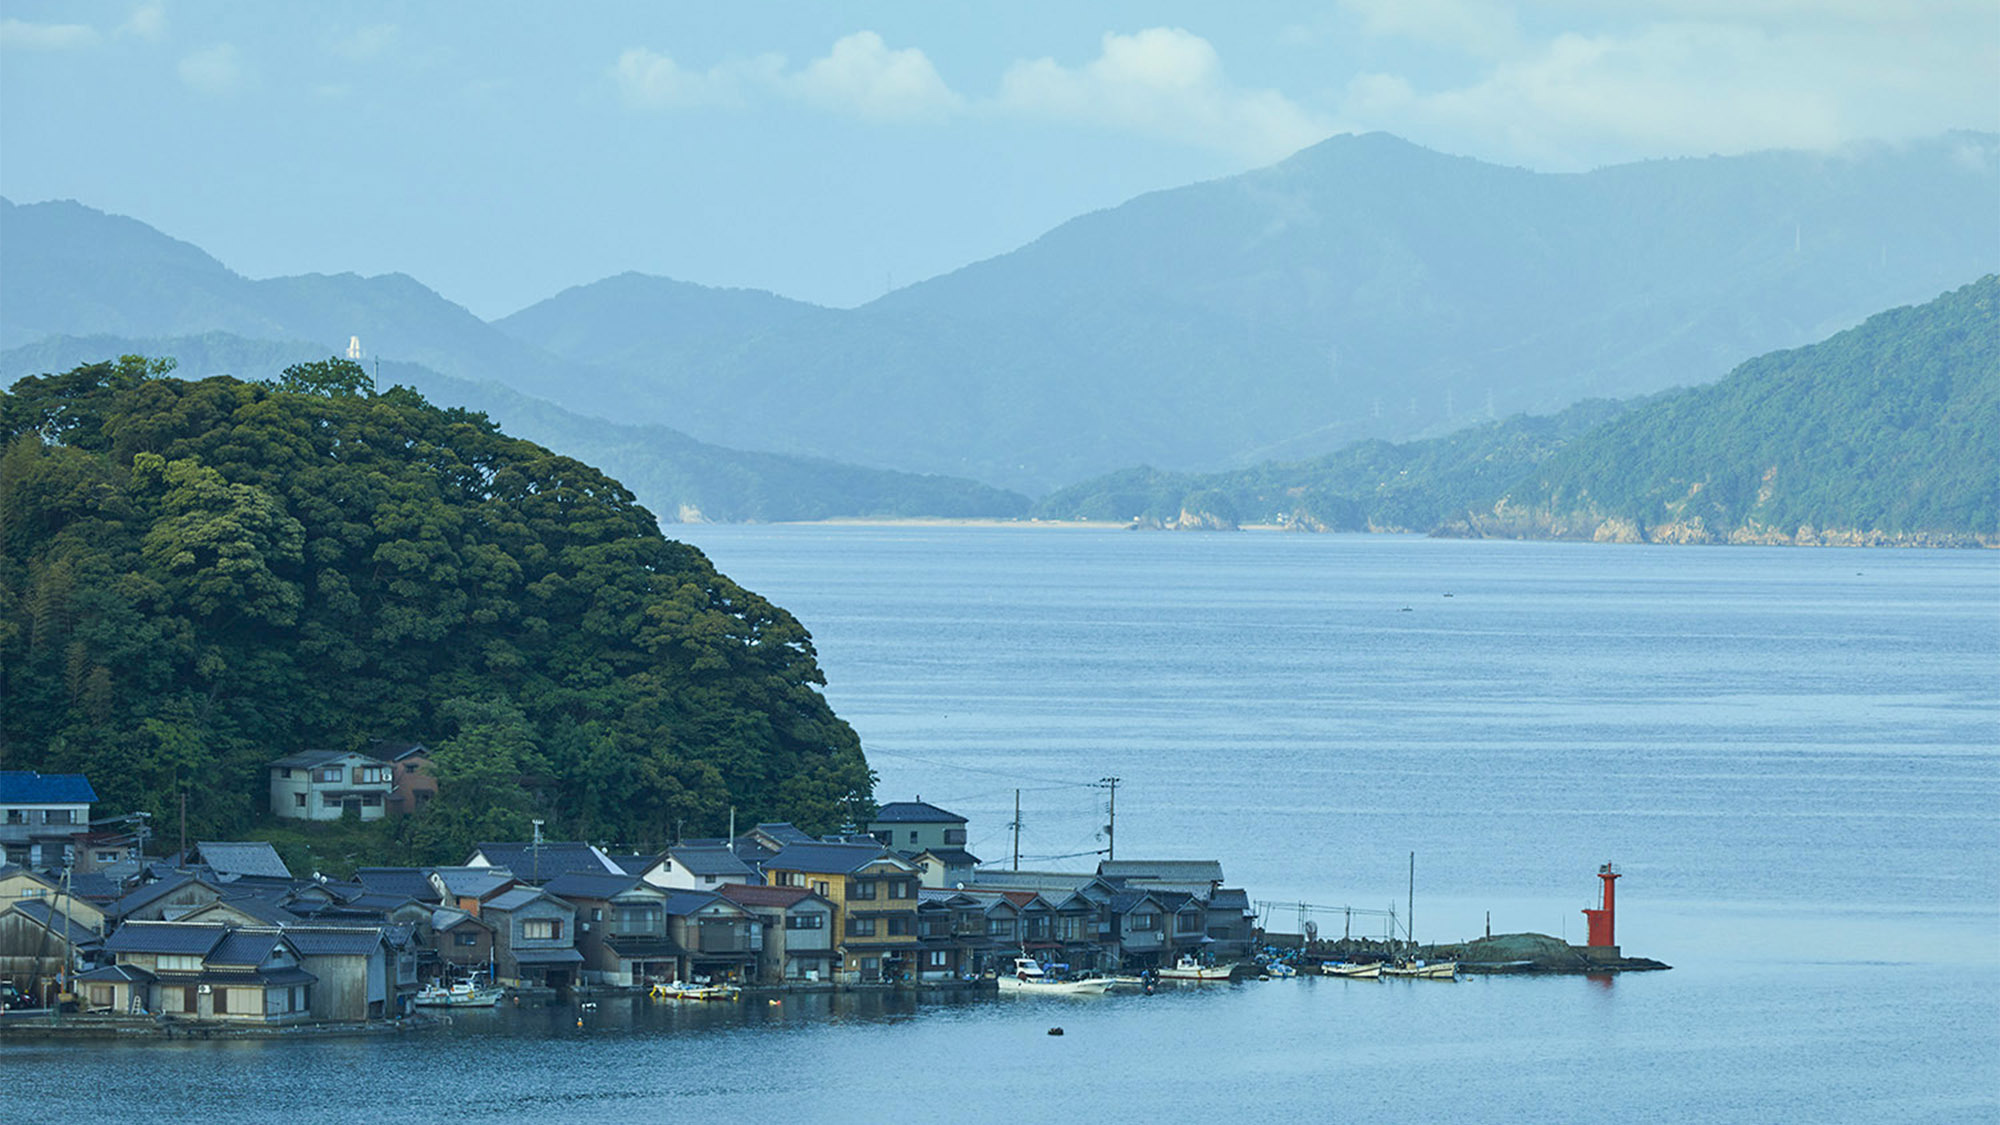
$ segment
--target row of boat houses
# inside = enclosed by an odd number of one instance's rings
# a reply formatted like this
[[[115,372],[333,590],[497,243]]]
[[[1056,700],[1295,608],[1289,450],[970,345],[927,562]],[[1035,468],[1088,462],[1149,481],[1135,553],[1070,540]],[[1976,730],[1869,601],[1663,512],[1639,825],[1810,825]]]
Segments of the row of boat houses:
[[[865,831],[817,839],[786,823],[761,824],[736,838],[687,840],[658,855],[616,854],[582,842],[483,842],[458,866],[361,868],[350,881],[294,877],[268,843],[204,842],[167,861],[144,861],[130,881],[0,867],[0,976],[34,1002],[69,994],[82,1012],[266,1024],[382,1018],[403,1013],[424,984],[476,976],[516,989],[644,988],[669,982],[725,982],[767,988],[922,987],[981,981],[1025,955],[1078,970],[1133,971],[1172,963],[1184,955],[1228,961],[1250,951],[1254,918],[1246,892],[1226,886],[1217,861],[1105,861],[1075,872],[995,870],[965,851],[965,818],[920,801],[886,804]]]

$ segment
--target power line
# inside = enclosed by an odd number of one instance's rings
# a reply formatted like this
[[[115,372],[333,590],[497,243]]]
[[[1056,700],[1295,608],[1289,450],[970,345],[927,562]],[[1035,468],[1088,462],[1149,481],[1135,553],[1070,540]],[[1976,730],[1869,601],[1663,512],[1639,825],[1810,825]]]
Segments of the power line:
[[[903,752],[869,749],[864,752],[871,756],[895,757],[943,768],[954,769],[1015,780],[1025,779],[1037,782],[1047,789],[1063,789],[1095,787],[1096,783],[1086,782],[1068,782],[1027,774],[980,768],[942,761]]]

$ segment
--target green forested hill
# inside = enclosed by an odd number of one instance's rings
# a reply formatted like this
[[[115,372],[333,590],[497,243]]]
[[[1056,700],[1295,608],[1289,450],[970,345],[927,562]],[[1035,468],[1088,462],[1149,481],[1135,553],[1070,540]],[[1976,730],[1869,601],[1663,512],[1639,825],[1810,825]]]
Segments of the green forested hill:
[[[1618,418],[1570,444],[1502,498],[1488,528],[1569,535],[1687,541],[1859,542],[1970,536],[1992,540],[2000,530],[2000,277],[1990,275],[1923,305],[1889,310],[1815,345],[1766,355],[1745,363],[1720,383],[1677,393]]]
[[[266,817],[267,761],[304,748],[353,749],[380,738],[421,740],[434,748],[441,798],[404,827],[417,854],[453,860],[470,839],[522,838],[530,815],[548,818],[552,833],[645,845],[721,826],[728,811],[831,829],[871,788],[856,734],[827,707],[809,635],[789,614],[719,574],[695,548],[667,540],[624,487],[587,465],[501,433],[480,414],[435,408],[404,387],[377,394],[360,368],[340,360],[292,367],[275,386],[218,377],[188,383],[130,358],[18,381],[0,403],[0,754],[10,768],[86,772],[107,811],[150,808],[165,825],[185,792],[190,831],[229,838]]]
[[[1368,441],[1313,460],[1201,476],[1134,469],[1075,485],[1047,497],[1035,509],[1039,517],[1134,520],[1142,524],[1209,527],[1268,520],[1314,529],[1434,531],[1463,534],[1685,542],[1856,543],[2000,542],[2000,277],[1989,276],[1923,305],[1890,310],[1817,344],[1753,359],[1713,386],[1662,393],[1642,403],[1586,402],[1550,418],[1519,417],[1405,445]]]

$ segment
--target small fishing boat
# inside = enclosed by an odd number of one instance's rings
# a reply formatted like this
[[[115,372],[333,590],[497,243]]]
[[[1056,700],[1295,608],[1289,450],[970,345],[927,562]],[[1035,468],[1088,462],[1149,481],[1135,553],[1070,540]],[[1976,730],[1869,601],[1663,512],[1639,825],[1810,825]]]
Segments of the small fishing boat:
[[[703,1001],[723,1001],[740,999],[741,992],[739,988],[725,984],[691,984],[676,982],[654,984],[648,992],[651,999],[669,999]]]
[[[1361,963],[1330,962],[1322,965],[1322,971],[1324,975],[1355,979],[1380,979],[1383,967],[1380,962]]]
[[[1041,965],[1032,958],[1023,956],[1015,958],[1012,974],[1001,974],[997,982],[1000,992],[1009,994],[1068,995],[1100,995],[1109,991],[1116,982],[1112,978],[1096,977],[1077,980],[1060,980],[1050,977]]]
[[[1288,979],[1297,977],[1297,970],[1291,965],[1281,962],[1272,962],[1259,966],[1259,972],[1260,979]]]
[[[469,978],[448,984],[440,980],[434,981],[418,992],[412,1000],[413,1005],[425,1007],[489,1007],[497,1005],[504,992],[500,987],[483,985]]]
[[[1455,980],[1457,965],[1456,961],[1430,963],[1416,961],[1405,964],[1385,967],[1382,971],[1384,975],[1389,976],[1416,979]]]
[[[1155,974],[1159,979],[1170,980],[1218,981],[1228,980],[1236,967],[1233,963],[1221,965],[1203,965],[1190,955],[1183,954],[1173,967],[1158,969]]]

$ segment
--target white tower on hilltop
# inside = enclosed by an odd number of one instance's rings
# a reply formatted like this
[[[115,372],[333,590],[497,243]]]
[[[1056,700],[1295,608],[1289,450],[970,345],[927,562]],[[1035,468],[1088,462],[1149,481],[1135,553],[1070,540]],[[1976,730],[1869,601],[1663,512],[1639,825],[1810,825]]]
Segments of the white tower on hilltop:
[[[362,352],[359,340],[358,335],[350,336],[350,341],[347,351],[347,357],[352,360],[358,360],[362,358]]]

